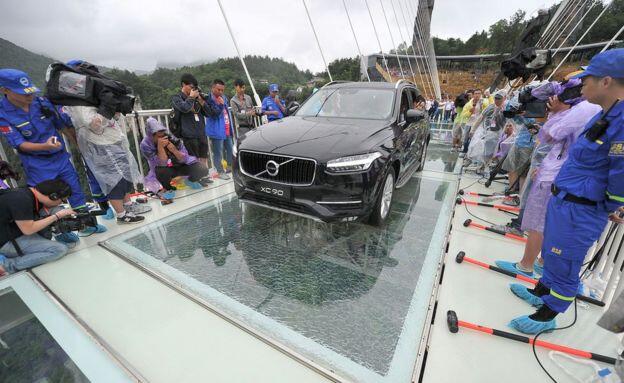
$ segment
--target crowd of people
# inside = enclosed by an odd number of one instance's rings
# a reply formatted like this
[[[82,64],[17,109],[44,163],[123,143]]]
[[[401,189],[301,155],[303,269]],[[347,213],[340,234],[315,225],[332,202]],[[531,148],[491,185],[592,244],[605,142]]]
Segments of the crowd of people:
[[[79,241],[81,237],[105,232],[107,228],[94,219],[91,225],[81,225],[81,230],[59,229],[59,221],[79,217],[91,216],[94,209],[107,220],[115,219],[118,224],[142,223],[152,207],[131,198],[136,184],[143,184],[146,191],[165,202],[171,202],[180,186],[198,190],[213,183],[213,178],[230,179],[233,146],[238,134],[243,135],[257,125],[255,117],[263,115],[270,121],[283,118],[288,112],[285,101],[280,98],[278,84],[269,84],[269,96],[264,98],[261,107],[254,107],[241,79],[234,82],[236,93],[231,100],[225,97],[225,82],[216,78],[212,83],[210,93],[202,93],[193,74],[183,74],[180,79],[180,91],[172,97],[171,131],[155,118],[147,118],[144,136],[139,146],[140,153],[147,161],[149,171],[143,179],[129,144],[120,112],[109,118],[100,114],[97,107],[81,105],[54,105],[45,97],[39,96],[40,90],[32,82],[28,74],[16,69],[0,69],[0,133],[19,157],[25,177],[26,188],[11,188],[4,180],[0,185],[0,276],[50,261],[63,256],[71,245]],[[79,149],[94,204],[89,205],[65,142],[64,136]],[[66,66],[99,73],[97,67],[83,60],[71,60]],[[208,153],[212,153],[213,173],[209,171]],[[8,176],[17,177],[12,168]],[[71,208],[61,207],[67,202]],[[6,162],[2,166],[11,169]]]
[[[539,283],[531,289],[521,284],[510,284],[513,293],[536,308],[536,312],[513,319],[509,325],[522,333],[534,334],[556,328],[555,316],[566,311],[579,291],[581,269],[590,248],[599,238],[609,220],[624,224],[620,214],[624,213],[624,95],[624,49],[613,49],[594,56],[587,68],[567,75],[563,81],[539,82],[532,83],[517,91],[498,91],[490,96],[478,89],[465,92],[465,101],[453,124],[453,150],[461,150],[464,157],[464,170],[480,173],[491,180],[490,171],[508,174],[509,185],[503,204],[519,207],[519,215],[506,225],[496,227],[500,231],[528,237],[522,258],[514,262],[496,261],[498,267],[511,272],[533,278],[539,277]]]

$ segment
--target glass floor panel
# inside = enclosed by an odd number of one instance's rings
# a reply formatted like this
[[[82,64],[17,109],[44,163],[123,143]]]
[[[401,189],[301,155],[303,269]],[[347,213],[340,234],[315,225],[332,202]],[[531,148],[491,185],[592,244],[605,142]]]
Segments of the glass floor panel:
[[[107,248],[151,270],[203,299],[271,339],[276,340],[310,360],[343,376],[361,382],[409,382],[414,364],[432,290],[434,275],[441,255],[456,187],[455,182],[414,176],[404,187],[396,191],[388,225],[381,229],[358,223],[327,224],[240,203],[234,193],[111,239],[104,244]]]
[[[0,290],[0,381],[6,383],[17,382],[66,382],[87,383],[88,379],[59,345],[16,293],[10,288]]]
[[[450,151],[451,147],[450,145],[431,141],[428,147],[427,155],[425,163],[424,170],[435,171],[437,172],[456,173],[455,168],[457,164],[458,153]]]

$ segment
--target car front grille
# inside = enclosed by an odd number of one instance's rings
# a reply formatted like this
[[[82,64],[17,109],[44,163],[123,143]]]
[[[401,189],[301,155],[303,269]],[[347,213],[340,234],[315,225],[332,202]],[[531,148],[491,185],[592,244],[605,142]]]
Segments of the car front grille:
[[[314,160],[288,156],[246,151],[241,151],[239,155],[240,167],[243,173],[254,178],[290,185],[301,186],[308,186],[313,183],[315,175],[316,163]],[[276,175],[272,176],[266,170],[268,161],[273,161],[279,165],[279,169]]]

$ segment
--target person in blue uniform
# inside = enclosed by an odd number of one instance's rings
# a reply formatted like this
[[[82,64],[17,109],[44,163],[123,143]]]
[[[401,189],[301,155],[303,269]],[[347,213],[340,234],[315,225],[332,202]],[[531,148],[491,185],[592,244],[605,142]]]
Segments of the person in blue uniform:
[[[35,96],[40,91],[32,82],[25,72],[15,69],[0,69],[0,88],[4,96],[0,101],[0,132],[17,152],[26,174],[26,184],[32,187],[46,180],[58,178],[70,185],[72,192],[69,202],[74,210],[86,209],[86,199],[80,185],[78,175],[70,160],[70,156],[66,149],[60,131],[71,124],[69,117],[61,113],[46,98]],[[74,234],[62,236],[58,239],[68,242],[74,242],[78,240],[78,236]],[[91,230],[102,232],[107,229],[101,225]]]
[[[544,260],[544,273],[538,284],[532,289],[515,283],[510,286],[513,293],[539,309],[534,314],[521,316],[512,320],[509,326],[528,335],[556,328],[555,316],[566,311],[573,302],[578,290],[581,269],[588,250],[600,236],[609,218],[619,223],[624,223],[619,214],[624,212],[624,49],[613,49],[594,56],[585,71],[575,76],[583,81],[582,93],[587,100],[602,107],[602,111],[591,120],[570,150],[569,157],[562,167],[552,187],[553,198],[548,202],[541,255]]]
[[[277,84],[269,84],[269,95],[263,99],[261,108],[264,115],[266,115],[269,122],[276,120],[282,119],[284,117],[285,109],[286,111],[284,101],[279,98],[279,88]]]

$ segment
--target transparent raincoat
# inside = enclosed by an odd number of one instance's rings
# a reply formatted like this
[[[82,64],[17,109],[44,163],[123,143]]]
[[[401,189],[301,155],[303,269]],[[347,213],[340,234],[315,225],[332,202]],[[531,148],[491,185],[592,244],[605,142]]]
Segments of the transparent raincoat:
[[[69,106],[64,108],[69,115],[76,130],[78,145],[85,162],[94,175],[104,194],[108,194],[123,178],[135,184],[141,182],[141,176],[135,159],[129,149],[129,143],[124,129],[116,118],[108,119],[97,113],[97,108],[88,106]]]

